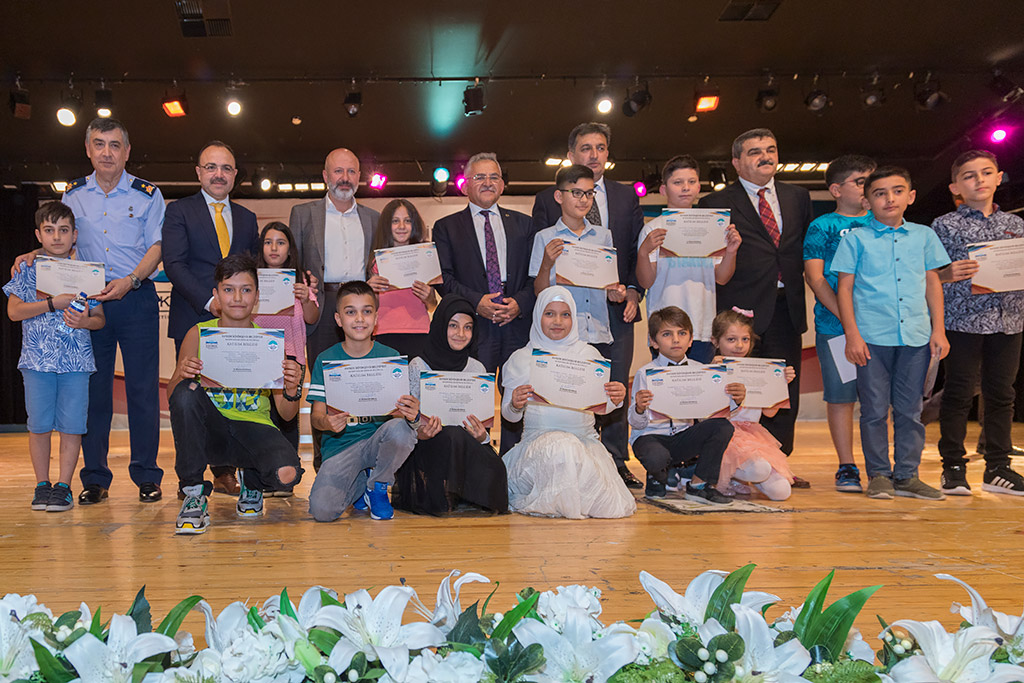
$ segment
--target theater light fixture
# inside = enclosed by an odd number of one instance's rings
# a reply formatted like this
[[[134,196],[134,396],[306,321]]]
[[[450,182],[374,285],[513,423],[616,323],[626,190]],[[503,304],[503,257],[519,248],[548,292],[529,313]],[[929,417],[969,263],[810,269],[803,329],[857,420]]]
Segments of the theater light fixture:
[[[29,91],[23,88],[19,77],[16,77],[14,88],[10,91],[9,98],[9,104],[11,111],[15,118],[25,120],[31,119],[31,106],[30,102]]]
[[[105,83],[101,80],[100,85],[95,92],[95,101],[96,115],[101,118],[108,118],[112,116],[113,102],[113,94],[111,90],[105,87]]]
[[[720,100],[720,92],[719,88],[708,85],[708,77],[705,77],[703,85],[695,89],[694,100],[694,112],[701,113],[713,111],[718,108]]]
[[[643,197],[647,195],[648,189],[643,181],[637,181],[633,183],[633,187],[635,194],[639,197]]]
[[[292,183],[278,183],[277,189],[282,192],[291,192],[294,188]]]
[[[930,72],[923,83],[914,84],[914,97],[916,108],[920,111],[932,111],[949,101],[949,96],[941,90],[941,85],[939,81],[931,79]]]
[[[817,165],[815,162],[807,162],[800,164],[799,169],[800,172],[809,172],[814,170]]]
[[[61,194],[65,192],[68,184],[66,181],[55,181],[50,182],[51,187],[55,193]]]
[[[779,87],[775,84],[775,80],[773,76],[769,75],[765,83],[759,90],[756,97],[756,102],[760,111],[765,113],[775,111],[778,105],[779,99]]]
[[[797,171],[800,165],[796,163],[788,163],[784,165],[783,170],[785,172],[792,172]]]
[[[310,191],[316,191],[321,192],[326,190],[326,184],[322,182],[310,182]]]
[[[185,117],[188,113],[188,103],[184,89],[178,89],[176,82],[167,90],[162,101],[162,106],[164,113],[169,117],[174,118]]]
[[[819,172],[823,172],[827,170],[829,166],[829,162],[822,162],[817,165],[816,171]]]
[[[545,165],[553,167],[558,166],[562,163],[563,159],[558,157],[547,157],[545,160]]]
[[[610,113],[614,105],[611,93],[605,81],[603,79],[601,85],[595,90],[594,101],[594,106],[598,113],[602,114],[606,114]]]
[[[628,89],[626,98],[622,106],[622,111],[625,116],[632,117],[637,114],[651,103],[652,97],[647,82],[642,84],[638,84],[631,93]]]
[[[1008,135],[1008,130],[1004,127],[996,127],[991,133],[989,137],[992,143],[1002,143],[1007,139]]]
[[[82,106],[82,97],[80,92],[75,90],[72,80],[69,78],[67,90],[63,91],[61,95],[61,105],[57,111],[56,116],[60,124],[67,127],[75,125]]]
[[[573,165],[573,163],[570,159],[566,158],[567,159],[562,160],[560,165],[563,167],[568,167]]]
[[[264,192],[268,192],[273,186],[272,180],[268,177],[264,177],[259,180],[258,186],[260,190]]]
[[[459,192],[463,192],[465,186],[467,181],[466,177],[462,174],[459,174],[455,179],[455,185]]]
[[[725,188],[727,184],[727,176],[724,168],[715,166],[709,170],[708,179],[713,191],[719,191]]]
[[[605,162],[605,170],[610,170],[614,169],[616,165],[614,161],[609,160]]]
[[[831,103],[828,93],[824,90],[818,87],[819,76],[815,74],[812,84],[812,88],[804,100],[805,105],[808,110],[814,113],[822,113]]]
[[[879,75],[875,73],[867,84],[861,88],[861,98],[862,104],[865,109],[869,109],[881,107],[886,102],[886,96],[884,88],[879,83]]]
[[[224,100],[226,113],[233,117],[237,117],[242,113],[243,105],[241,94],[241,84],[231,81],[225,91]]]
[[[350,91],[345,96],[343,105],[347,114],[351,118],[356,117],[361,109],[362,99],[361,91]]]
[[[373,189],[378,190],[382,190],[386,185],[388,181],[388,176],[381,172],[376,172],[372,174],[368,185]]]
[[[441,183],[447,183],[450,177],[450,173],[448,169],[444,166],[440,166],[435,168],[432,174],[434,181]]]
[[[473,85],[468,86],[464,91],[463,97],[464,115],[468,117],[482,114],[486,106],[484,95],[484,87],[479,83],[479,79],[476,79]]]
[[[305,192],[310,190],[310,186],[308,182],[303,183],[295,183],[294,186],[295,191],[300,192]]]
[[[1024,97],[1024,88],[1023,88],[1003,74],[997,71],[989,85],[990,90],[996,94],[1004,103],[1013,103]]]

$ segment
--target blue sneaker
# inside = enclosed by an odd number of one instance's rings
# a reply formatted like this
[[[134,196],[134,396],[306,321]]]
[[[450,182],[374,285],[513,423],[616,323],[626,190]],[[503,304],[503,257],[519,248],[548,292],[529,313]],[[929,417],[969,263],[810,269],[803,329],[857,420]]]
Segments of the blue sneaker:
[[[367,493],[363,492],[365,493],[355,501],[352,506],[354,510],[361,511],[365,511],[369,509],[369,505]]]
[[[390,503],[386,484],[382,482],[376,482],[373,489],[367,489],[365,496],[369,504],[371,518],[375,520],[388,520],[393,518],[394,512],[392,505]]]
[[[859,470],[857,466],[853,464],[841,464],[838,469],[835,475],[835,487],[837,491],[843,492],[862,493],[863,489],[861,483]]]

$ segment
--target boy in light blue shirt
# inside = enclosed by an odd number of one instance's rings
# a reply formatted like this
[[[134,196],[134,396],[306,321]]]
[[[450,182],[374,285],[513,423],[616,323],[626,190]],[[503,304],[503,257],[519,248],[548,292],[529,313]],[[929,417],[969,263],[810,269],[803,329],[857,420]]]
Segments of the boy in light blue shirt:
[[[944,495],[917,477],[926,432],[920,420],[924,382],[930,362],[937,362],[948,353],[949,345],[945,335],[942,285],[937,271],[951,262],[936,234],[929,227],[904,221],[903,214],[916,197],[907,170],[889,165],[875,170],[864,183],[864,203],[872,212],[870,225],[845,234],[831,265],[839,275],[837,296],[840,316],[846,336],[846,357],[857,366],[857,386],[861,409],[860,424],[863,450],[869,482],[866,495],[878,499],[890,499],[895,495],[940,500]],[[887,416],[891,405],[893,414],[895,467],[889,464]]]

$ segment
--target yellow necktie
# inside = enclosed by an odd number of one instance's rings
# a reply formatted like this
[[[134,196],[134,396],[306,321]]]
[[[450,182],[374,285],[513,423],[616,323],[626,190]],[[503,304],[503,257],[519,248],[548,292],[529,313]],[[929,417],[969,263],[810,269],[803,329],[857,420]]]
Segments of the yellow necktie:
[[[213,204],[216,213],[214,221],[219,245],[222,257],[226,257],[230,248],[230,240],[226,223],[222,213],[225,205],[219,202]]]

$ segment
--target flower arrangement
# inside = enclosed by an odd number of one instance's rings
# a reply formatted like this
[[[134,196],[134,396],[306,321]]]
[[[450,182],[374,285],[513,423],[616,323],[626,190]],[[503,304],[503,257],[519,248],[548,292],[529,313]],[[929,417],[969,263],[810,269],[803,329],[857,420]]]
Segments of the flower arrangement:
[[[639,577],[656,608],[641,621],[603,624],[600,589],[574,585],[540,593],[530,587],[516,594],[516,604],[504,613],[487,611],[497,586],[484,601],[462,608],[459,592],[467,582],[490,583],[485,576],[454,571],[439,585],[434,609],[425,606],[410,586],[386,586],[374,596],[362,589],[343,596],[323,586],[310,587],[295,606],[286,590],[259,606],[233,602],[216,615],[200,596],[191,596],[175,606],[155,628],[143,588],[125,613],[105,619],[86,605],[56,617],[33,596],[6,595],[0,601],[0,683],[479,683],[684,683],[799,683],[1011,683],[1024,681],[1024,619],[993,611],[970,585],[942,573],[936,578],[957,582],[968,591],[971,606],[953,605],[964,621],[955,633],[949,633],[937,622],[902,620],[882,624],[877,655],[852,624],[878,586],[861,589],[825,606],[833,572],[812,589],[803,603],[769,622],[765,614],[780,599],[772,594],[744,590],[755,566],[748,565],[733,572],[707,571],[694,578],[682,594],[645,571]],[[204,614],[206,648],[196,649],[191,635],[178,630],[191,609]],[[421,619],[402,623],[409,606]]]

